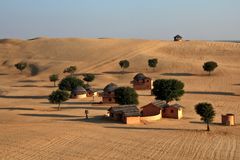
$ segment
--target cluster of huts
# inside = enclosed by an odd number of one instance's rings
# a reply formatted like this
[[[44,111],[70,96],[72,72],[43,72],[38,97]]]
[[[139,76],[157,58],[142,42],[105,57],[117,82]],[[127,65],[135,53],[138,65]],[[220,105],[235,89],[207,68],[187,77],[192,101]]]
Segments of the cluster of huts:
[[[109,115],[110,118],[114,120],[121,121],[124,123],[129,124],[138,124],[142,122],[140,121],[152,121],[159,120],[162,118],[168,118],[181,119],[183,116],[183,107],[177,104],[171,105],[166,104],[164,101],[155,101],[144,106],[139,109],[136,105],[128,105],[114,106],[108,109]]]
[[[162,118],[168,118],[181,119],[183,116],[183,111],[182,109],[183,107],[177,104],[172,105],[168,105],[166,102],[160,101],[155,101],[144,106],[139,109],[136,105],[126,105],[114,106],[108,109],[108,115],[110,119],[122,121],[127,124],[137,124],[141,122],[139,121],[146,119],[149,121],[154,120],[158,120]],[[72,98],[84,98],[88,97],[101,96],[102,98],[102,103],[105,104],[115,104],[115,91],[118,87],[119,86],[113,83],[111,83],[104,87],[103,91],[99,93],[95,90],[92,88],[88,88],[78,87],[74,90],[71,92]],[[151,78],[146,76],[141,73],[139,73],[134,76],[132,81],[130,82],[135,90],[147,90],[151,91],[153,87],[152,86],[153,82]]]
[[[124,105],[114,106],[110,107],[107,111],[108,112],[107,116],[111,119],[122,122],[128,124],[138,124],[142,121],[152,121],[159,120],[163,118],[179,119],[183,118],[183,109],[184,107],[178,104],[171,104],[173,105],[168,104],[164,101],[157,100],[139,108],[137,105]],[[71,94],[72,98],[82,98],[99,96],[103,98],[101,103],[106,104],[115,104],[115,91],[119,86],[113,83],[110,83],[104,87],[103,92],[98,92],[94,89],[90,87],[86,88],[86,89],[82,87],[78,87],[74,90],[73,90]],[[151,91],[153,87],[153,80],[149,77],[148,77],[141,73],[139,73],[134,76],[132,81],[130,82],[135,90],[147,90]],[[235,118],[233,114],[222,115],[222,124],[227,125],[235,125]]]

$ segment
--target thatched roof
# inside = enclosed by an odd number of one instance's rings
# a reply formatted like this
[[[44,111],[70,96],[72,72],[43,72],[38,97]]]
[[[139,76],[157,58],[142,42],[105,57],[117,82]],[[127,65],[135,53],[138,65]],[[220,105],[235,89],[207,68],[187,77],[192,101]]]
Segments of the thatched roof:
[[[133,117],[140,116],[140,112],[136,105],[119,105],[121,106],[117,106],[109,108],[108,111],[112,112],[113,113],[118,113],[122,114],[126,117]]]
[[[179,35],[177,35],[173,38],[176,39],[182,39],[183,37]]]
[[[157,100],[156,101],[149,103],[152,104],[157,107],[161,109],[168,106],[168,103],[167,105],[165,101]],[[142,107],[140,108],[143,108],[149,106],[147,105]]]
[[[173,107],[179,109],[183,108],[184,107],[178,104],[172,104],[174,105],[170,105],[169,107]]]
[[[137,73],[139,74],[135,75],[133,79],[136,81],[143,80],[147,78],[149,77],[147,77],[142,73]]]
[[[81,86],[79,86],[73,90],[72,93],[73,94],[79,95],[80,94],[86,94],[87,93],[86,89],[85,89]]]
[[[86,88],[87,93],[88,92],[93,92],[91,93],[97,92],[97,90],[89,86]]]
[[[108,84],[104,89],[104,92],[112,92],[119,87],[115,84],[113,83]]]

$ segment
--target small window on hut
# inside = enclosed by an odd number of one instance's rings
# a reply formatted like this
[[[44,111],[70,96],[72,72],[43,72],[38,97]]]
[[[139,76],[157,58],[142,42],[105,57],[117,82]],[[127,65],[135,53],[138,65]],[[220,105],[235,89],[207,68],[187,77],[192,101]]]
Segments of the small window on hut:
[[[112,100],[110,97],[109,99],[110,103]]]
[[[171,110],[171,113],[174,113],[174,110]]]

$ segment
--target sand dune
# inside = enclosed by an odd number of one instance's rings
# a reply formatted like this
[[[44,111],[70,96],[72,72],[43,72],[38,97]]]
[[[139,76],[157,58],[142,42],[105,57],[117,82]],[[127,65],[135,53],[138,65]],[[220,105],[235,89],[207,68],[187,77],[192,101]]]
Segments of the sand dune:
[[[219,125],[221,114],[230,113],[236,114],[238,123],[240,123],[240,71],[240,43],[220,42],[192,41],[177,42],[150,40],[116,39],[107,38],[101,39],[78,39],[74,38],[58,39],[39,37],[30,40],[8,39],[0,40],[0,77],[1,81],[0,90],[0,159],[105,159],[131,159],[135,160],[150,159],[223,159],[240,159],[240,126],[228,127]],[[63,110],[59,112],[55,110],[54,105],[49,104],[46,97],[55,89],[48,80],[48,76],[53,73],[59,73],[61,77],[65,76],[62,72],[68,65],[76,65],[78,69],[77,74],[81,78],[81,73],[96,73],[96,80],[91,84],[97,88],[103,88],[108,82],[114,82],[126,86],[130,86],[130,81],[137,72],[143,72],[154,79],[163,78],[175,78],[184,82],[186,93],[179,103],[185,107],[184,112],[185,119],[179,120],[163,120],[145,125],[139,125],[127,126],[123,124],[117,124],[103,120],[99,116],[106,113],[106,105],[101,106],[88,103],[92,99],[87,99],[83,101],[71,100],[63,104]],[[215,107],[217,113],[211,133],[204,132],[205,125],[200,123],[200,119],[195,113],[193,106],[202,101],[211,102]],[[202,64],[209,59],[218,62],[219,66],[211,77],[202,71]],[[12,66],[20,61],[25,61],[31,64],[22,75]],[[127,59],[131,62],[126,74],[121,74],[118,62],[123,59]],[[148,58],[158,58],[159,63],[155,73],[146,66]],[[139,97],[141,106],[153,101],[155,97],[143,95]],[[90,120],[86,121],[83,116],[85,108],[90,110]]]

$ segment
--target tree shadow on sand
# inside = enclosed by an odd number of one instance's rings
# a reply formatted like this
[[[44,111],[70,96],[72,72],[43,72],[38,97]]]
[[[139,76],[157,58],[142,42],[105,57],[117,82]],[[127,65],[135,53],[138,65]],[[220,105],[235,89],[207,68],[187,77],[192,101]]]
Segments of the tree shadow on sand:
[[[0,110],[11,110],[9,111],[21,110],[25,111],[30,110],[35,110],[32,108],[28,108],[14,107],[8,107],[4,108],[0,108]]]
[[[130,74],[135,72],[122,71],[106,71],[108,72],[103,72],[103,74],[111,74],[116,75],[121,74],[119,75],[126,74]]]
[[[75,109],[90,110],[106,110],[106,112],[108,108],[109,110],[109,107],[99,107],[85,106],[65,106],[67,107],[63,106],[65,107],[61,107],[61,110],[69,110],[67,109],[71,110]],[[59,108],[57,107],[52,107],[52,108],[57,110]]]
[[[105,126],[104,128],[120,129],[135,130],[145,130],[145,131],[149,130],[164,131],[189,131],[194,132],[199,131],[197,132],[202,131],[206,131],[202,129],[190,129],[174,128],[156,128],[140,127],[128,127],[120,126],[122,127],[112,126]]]
[[[17,82],[24,83],[32,83],[45,82],[44,80],[21,80]]]
[[[18,114],[21,116],[26,116],[39,117],[43,117],[58,118],[71,118],[82,117],[80,116],[71,115],[61,114]]]
[[[74,73],[74,76],[82,76],[86,74],[91,74],[96,75],[94,76],[102,75],[102,73]]]
[[[200,91],[187,91],[184,93],[189,94],[193,94],[208,95],[216,95],[231,96],[240,96],[232,92],[214,92]]]
[[[75,119],[66,119],[65,121],[81,122],[89,123],[100,124],[106,123],[109,124],[123,124],[122,122],[118,121],[114,121],[104,117],[105,116],[94,116],[96,117],[91,117],[87,119],[85,118],[83,118],[79,119],[81,118]]]
[[[160,75],[167,76],[198,76],[196,74],[188,73],[164,73]]]
[[[7,96],[1,95],[0,98],[9,99],[46,99],[49,97],[47,96]]]
[[[54,88],[52,89],[56,88],[57,90],[57,87],[51,86],[44,86],[30,85],[24,85],[20,86],[10,86],[12,87],[25,88]]]
[[[190,121],[190,123],[196,124],[207,125],[203,122],[199,121]],[[223,126],[225,126],[221,124],[223,123],[218,123],[214,122],[209,125]]]
[[[9,74],[1,73],[0,72],[0,76],[5,76]]]
[[[97,102],[91,101],[93,102],[89,101],[86,101],[88,102],[65,102],[62,104],[76,105],[95,105],[102,104],[102,102]]]

